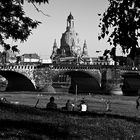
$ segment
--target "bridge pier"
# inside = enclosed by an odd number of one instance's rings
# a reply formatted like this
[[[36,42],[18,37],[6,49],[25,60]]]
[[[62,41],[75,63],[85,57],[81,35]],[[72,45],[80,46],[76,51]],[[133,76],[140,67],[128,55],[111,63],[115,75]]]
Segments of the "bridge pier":
[[[101,81],[102,85],[102,91],[106,94],[113,94],[116,90],[116,92],[119,91],[121,92],[121,88],[122,82],[121,72],[120,69],[110,68],[107,69],[102,72],[102,83]]]
[[[52,85],[52,78],[53,72],[49,66],[48,67],[38,66],[38,67],[34,72],[34,79],[36,87],[37,90],[39,91],[43,91],[51,93],[55,93],[55,90]]]

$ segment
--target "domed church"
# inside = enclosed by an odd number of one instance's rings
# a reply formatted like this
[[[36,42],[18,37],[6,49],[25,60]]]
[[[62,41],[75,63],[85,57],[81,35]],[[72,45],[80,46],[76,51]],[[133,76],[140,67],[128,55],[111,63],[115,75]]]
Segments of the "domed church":
[[[53,46],[53,50],[50,58],[51,58],[53,63],[68,62],[75,62],[79,63],[83,61],[84,58],[88,57],[87,46],[86,41],[84,42],[82,50],[79,44],[80,42],[79,43],[79,38],[78,34],[75,30],[74,25],[74,18],[71,13],[70,13],[68,17],[67,18],[67,23],[66,30],[62,35],[60,42],[60,47],[57,46],[56,39],[54,42]]]

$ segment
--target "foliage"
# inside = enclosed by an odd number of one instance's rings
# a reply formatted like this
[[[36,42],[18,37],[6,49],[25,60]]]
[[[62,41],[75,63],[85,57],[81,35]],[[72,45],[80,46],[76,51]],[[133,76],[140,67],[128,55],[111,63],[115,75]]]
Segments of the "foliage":
[[[15,52],[19,52],[19,49],[16,48],[19,46],[16,45],[12,46],[12,48],[13,54]]]
[[[116,48],[114,46],[111,50],[107,50],[107,49],[104,51],[103,56],[105,56],[106,59],[108,59],[108,55],[109,53],[111,57],[115,62],[116,58]]]
[[[101,29],[101,34],[99,34],[98,39],[104,38],[106,35],[108,38],[107,42],[108,42],[115,47],[118,45],[120,45],[122,49],[123,53],[128,53],[129,48],[132,52],[130,52],[130,56],[133,60],[134,59],[136,51],[136,49],[138,46],[138,39],[140,35],[140,1],[138,0],[108,0],[109,4],[109,6],[107,10],[105,11],[100,19],[100,23],[99,26]],[[100,14],[99,15],[100,17]]]
[[[23,9],[23,5],[25,0],[4,0],[0,0],[0,45],[1,45],[5,48],[10,47],[10,45],[6,43],[6,40],[11,38],[15,41],[20,40],[21,42],[26,41],[29,36],[31,33],[32,29],[35,29],[40,23],[39,21],[35,21],[29,17],[26,16],[24,11]],[[33,4],[36,3],[40,3],[38,4],[44,3],[48,3],[48,0],[26,0],[28,2]]]

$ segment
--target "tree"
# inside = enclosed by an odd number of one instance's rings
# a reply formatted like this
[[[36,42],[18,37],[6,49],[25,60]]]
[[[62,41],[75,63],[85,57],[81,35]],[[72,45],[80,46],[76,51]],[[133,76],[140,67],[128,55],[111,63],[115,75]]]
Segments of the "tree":
[[[110,54],[113,60],[116,61],[116,49],[117,48],[113,47],[110,52]]]
[[[35,7],[35,3],[41,4],[42,3],[48,3],[48,0],[0,0],[0,45],[1,45],[6,49],[4,50],[10,49],[9,46],[10,48],[9,44],[6,43],[6,39],[7,40],[11,38],[15,41],[15,42],[19,40],[22,42],[26,41],[29,36],[32,32],[32,29],[34,29],[42,22],[36,21],[35,21],[29,17],[26,16],[24,11],[23,8],[24,1],[26,1],[34,5]],[[35,8],[38,10],[36,6]]]
[[[18,52],[19,54],[19,49],[17,47],[19,46],[15,45],[11,47],[13,48],[12,49],[13,53]]]
[[[107,42],[108,42],[116,48],[118,44],[119,45],[120,45],[122,49],[123,53],[128,53],[129,48],[130,50],[130,56],[133,60],[134,58],[136,53],[131,53],[134,52],[138,46],[138,39],[140,35],[140,0],[108,0],[109,4],[109,6],[107,10],[105,11],[100,19],[99,27],[101,28],[101,32],[98,37],[99,40],[107,36],[108,38]],[[100,13],[99,16],[101,16]]]

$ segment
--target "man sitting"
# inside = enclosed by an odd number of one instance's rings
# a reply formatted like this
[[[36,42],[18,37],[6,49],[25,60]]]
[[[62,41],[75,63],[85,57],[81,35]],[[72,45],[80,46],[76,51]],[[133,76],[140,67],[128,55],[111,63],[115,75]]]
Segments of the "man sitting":
[[[87,107],[88,108],[84,100],[82,100],[80,106],[80,111],[83,112],[87,111]]]
[[[65,111],[73,111],[74,110],[73,107],[74,109],[74,104],[72,104],[70,100],[67,100],[65,107],[62,107],[62,110]]]
[[[52,110],[56,110],[57,108],[57,104],[53,101],[55,100],[54,97],[50,97],[50,101],[47,105],[46,108]]]

